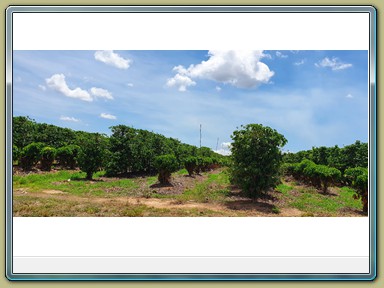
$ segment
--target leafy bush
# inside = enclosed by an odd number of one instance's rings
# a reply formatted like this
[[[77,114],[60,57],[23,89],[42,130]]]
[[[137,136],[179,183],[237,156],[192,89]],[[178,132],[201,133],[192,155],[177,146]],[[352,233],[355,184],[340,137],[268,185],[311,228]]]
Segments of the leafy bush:
[[[106,150],[106,140],[104,136],[97,133],[95,134],[91,134],[86,137],[81,137],[77,140],[80,144],[80,148],[76,159],[81,170],[86,172],[86,179],[91,180],[94,173],[98,171],[102,167],[105,160]]]
[[[159,172],[158,179],[161,184],[169,184],[170,182],[171,173],[177,171],[178,167],[179,169],[179,164],[176,157],[174,155],[170,154],[166,154],[166,155],[157,156],[154,161],[154,164],[158,171]]]
[[[50,171],[52,166],[55,159],[56,153],[56,149],[51,147],[44,147],[41,151],[41,166],[43,170]]]
[[[368,174],[368,169],[363,167],[357,167],[353,168],[350,168],[346,169],[344,177],[349,180],[352,186],[353,187],[357,190],[357,194],[355,196],[356,199],[360,198],[362,200],[363,206],[363,212],[367,212],[368,210],[368,183],[369,179]]]
[[[341,178],[341,173],[338,169],[330,167],[323,165],[316,165],[315,170],[315,172],[317,176],[320,180],[322,184],[323,189],[323,193],[326,193],[328,188],[329,184],[333,183],[337,180]]]
[[[62,167],[68,167],[73,170],[76,166],[76,159],[78,152],[80,148],[78,145],[71,144],[71,145],[64,146],[57,149],[57,151],[56,156],[59,163]]]
[[[188,172],[189,176],[192,176],[194,171],[195,171],[197,164],[197,157],[192,156],[188,156],[184,161],[184,165],[186,169]]]
[[[37,143],[34,142],[24,147],[21,152],[20,159],[20,163],[21,167],[25,170],[29,170],[38,163],[41,158],[41,152],[45,145],[44,144],[39,142]]]
[[[233,141],[231,151],[232,153],[231,181],[238,186],[252,198],[256,198],[260,196],[270,188],[275,186],[278,181],[278,175],[280,163],[282,159],[282,155],[280,149],[285,145],[287,141],[284,136],[280,134],[274,129],[257,124],[251,124],[243,126],[241,130],[234,131],[231,137]]]

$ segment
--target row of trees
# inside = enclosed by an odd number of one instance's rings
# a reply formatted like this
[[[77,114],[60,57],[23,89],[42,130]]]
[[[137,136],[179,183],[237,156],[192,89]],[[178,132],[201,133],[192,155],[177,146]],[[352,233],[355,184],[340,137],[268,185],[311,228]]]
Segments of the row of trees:
[[[337,145],[333,147],[314,147],[310,150],[300,151],[296,153],[285,153],[283,157],[283,162],[288,163],[300,163],[302,160],[307,159],[312,161],[316,164],[320,165],[324,165],[335,168],[339,170],[343,173],[346,169],[354,167],[368,167],[368,144],[357,141],[354,144],[348,145],[342,148],[338,147]]]
[[[166,160],[161,166],[158,157],[167,155],[175,158],[177,169],[186,167],[190,175],[214,167],[211,165],[223,164],[227,161],[225,157],[216,153],[206,147],[198,148],[194,146],[182,143],[178,139],[171,138],[149,131],[121,125],[111,127],[112,135],[108,137],[102,134],[82,132],[45,124],[39,124],[26,117],[14,117],[13,136],[14,141],[13,150],[13,159],[18,162],[23,169],[28,170],[39,164],[42,170],[50,170],[54,162],[66,168],[74,168],[78,166],[82,170],[87,173],[87,178],[91,179],[94,172],[104,168],[107,176],[121,176],[131,173],[137,174],[142,173],[153,173],[164,169],[164,163],[172,163]],[[41,127],[50,127],[48,133],[55,131],[54,141],[45,141],[33,142],[42,139],[48,139],[46,135],[42,137]],[[21,137],[20,133],[28,134],[25,138]],[[174,165],[170,165],[168,170],[174,170]],[[196,166],[190,170],[193,160]],[[170,178],[159,177],[163,181]]]
[[[105,169],[107,176],[122,176],[128,173],[148,173],[159,172],[159,181],[164,184],[169,183],[171,173],[185,166],[190,176],[212,168],[216,165],[230,165],[230,181],[239,187],[252,198],[258,198],[274,187],[280,180],[281,163],[285,163],[282,167],[285,172],[326,192],[329,185],[337,181],[341,181],[355,188],[363,201],[368,201],[368,144],[357,141],[353,144],[340,148],[336,146],[331,148],[321,147],[295,153],[281,153],[282,148],[287,142],[286,138],[273,129],[259,124],[248,124],[233,132],[232,139],[231,157],[226,157],[218,154],[206,147],[198,148],[194,146],[182,143],[178,140],[148,131],[121,125],[111,127],[112,134],[108,137],[101,134],[76,131],[51,125],[36,123],[27,117],[14,117],[13,133],[14,145],[14,160],[18,160],[21,166],[26,170],[31,168],[39,163],[43,169],[49,170],[55,160],[64,167],[73,168],[77,166],[87,174],[87,178],[91,179],[94,172],[100,169]]]

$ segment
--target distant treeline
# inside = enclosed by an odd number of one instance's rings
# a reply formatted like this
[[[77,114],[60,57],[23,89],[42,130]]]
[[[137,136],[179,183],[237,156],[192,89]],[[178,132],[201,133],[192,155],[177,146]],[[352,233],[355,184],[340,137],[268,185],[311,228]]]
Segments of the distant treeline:
[[[155,164],[155,157],[162,155],[175,155],[180,168],[184,167],[184,163],[187,158],[193,156],[210,163],[222,163],[226,161],[226,157],[216,153],[206,147],[199,148],[195,146],[183,143],[176,139],[166,137],[160,134],[123,125],[111,126],[111,137],[103,134],[72,130],[44,123],[37,123],[29,117],[19,116],[13,118],[13,160],[17,162],[27,170],[37,165],[48,162],[48,166],[44,165],[43,169],[48,171],[54,162],[65,167],[73,168],[79,164],[75,161],[81,158],[77,153],[95,149],[95,155],[102,155],[98,160],[99,169],[104,169],[110,175],[116,175],[130,173],[149,173],[157,171]],[[53,159],[51,164],[47,159]],[[89,163],[93,159],[88,159]]]

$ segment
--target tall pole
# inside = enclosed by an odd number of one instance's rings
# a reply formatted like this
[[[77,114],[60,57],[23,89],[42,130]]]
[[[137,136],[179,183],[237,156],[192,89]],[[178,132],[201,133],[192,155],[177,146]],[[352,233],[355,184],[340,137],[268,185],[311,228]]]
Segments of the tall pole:
[[[200,123],[200,149],[201,147],[201,143],[202,134],[201,130],[202,126]]]
[[[218,149],[219,138],[219,136],[217,139],[216,152]]]

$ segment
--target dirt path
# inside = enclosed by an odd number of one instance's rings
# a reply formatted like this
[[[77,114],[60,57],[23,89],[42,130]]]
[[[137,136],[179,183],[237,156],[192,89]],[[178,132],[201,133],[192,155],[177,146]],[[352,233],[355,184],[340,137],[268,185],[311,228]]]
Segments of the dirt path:
[[[168,209],[193,209],[208,210],[213,212],[217,212],[221,215],[232,216],[278,216],[282,217],[297,216],[302,216],[302,211],[292,208],[282,208],[279,214],[271,213],[270,207],[264,203],[260,203],[247,200],[235,200],[222,203],[203,203],[191,201],[182,201],[175,199],[143,198],[145,197],[98,197],[94,196],[90,197],[83,197],[69,194],[59,190],[44,190],[40,192],[34,192],[30,193],[24,189],[16,189],[14,192],[14,196],[27,196],[45,199],[54,199],[66,202],[73,202],[90,204],[91,203],[104,206],[118,206],[123,204],[136,205],[144,205],[148,207]]]

